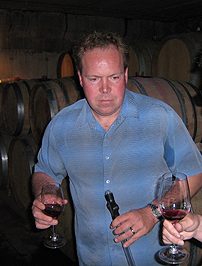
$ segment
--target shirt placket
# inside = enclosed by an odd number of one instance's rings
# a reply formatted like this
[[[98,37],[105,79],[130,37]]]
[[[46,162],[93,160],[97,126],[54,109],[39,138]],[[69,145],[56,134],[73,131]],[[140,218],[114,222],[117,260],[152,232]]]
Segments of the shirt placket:
[[[111,186],[111,182],[112,182],[110,174],[111,170],[111,153],[112,153],[110,145],[110,141],[109,132],[106,132],[106,133],[103,140],[103,167],[104,185],[104,189],[105,191],[110,190]]]

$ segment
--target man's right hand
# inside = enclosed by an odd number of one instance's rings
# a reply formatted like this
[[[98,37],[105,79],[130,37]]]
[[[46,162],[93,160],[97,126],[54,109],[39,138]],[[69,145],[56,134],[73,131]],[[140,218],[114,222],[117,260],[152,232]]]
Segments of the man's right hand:
[[[53,225],[57,225],[58,223],[59,222],[55,219],[54,219],[51,217],[44,214],[43,211],[45,209],[45,205],[41,202],[41,196],[38,196],[34,201],[32,207],[32,212],[35,219],[35,222],[36,228],[41,229],[46,229]]]

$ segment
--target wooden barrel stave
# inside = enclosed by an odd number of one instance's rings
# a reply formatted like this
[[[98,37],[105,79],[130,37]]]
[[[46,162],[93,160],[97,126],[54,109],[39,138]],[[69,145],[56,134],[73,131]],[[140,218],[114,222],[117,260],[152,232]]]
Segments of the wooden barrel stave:
[[[3,82],[1,83],[0,81],[0,127],[3,126],[3,109],[2,105],[3,101],[2,103],[3,94],[3,91],[5,87],[8,83],[9,82]]]
[[[152,70],[152,61],[153,55],[157,47],[157,42],[151,39],[139,39],[134,42],[134,43],[130,45],[129,50],[129,55],[130,59],[129,64],[129,76],[151,76]]]
[[[51,119],[58,111],[57,101],[53,91],[51,87],[42,82],[43,83],[37,84],[35,85],[32,90],[30,95],[29,114],[31,129],[32,133],[37,144],[39,144],[41,141],[42,136],[47,125]]]
[[[58,60],[57,67],[57,78],[59,79],[65,77],[70,77],[74,76],[74,68],[72,59],[69,53],[64,52],[64,53],[61,54]]]
[[[130,46],[129,51],[129,55],[130,59],[128,67],[129,75],[130,76],[134,76],[137,74],[141,73],[141,75],[146,76],[150,76],[151,74],[151,59],[149,54],[147,50],[143,47],[140,49],[137,45],[133,44],[135,45]]]
[[[195,139],[196,134],[195,130],[196,131],[197,118],[195,114],[195,107],[194,105],[190,94],[189,91],[190,88],[184,84],[184,86],[179,82],[175,81],[167,80],[168,81],[175,87],[181,96],[181,98],[183,102],[183,110],[184,116],[183,120],[193,139]]]
[[[200,71],[195,67],[196,63],[196,58],[198,53],[201,48],[202,36],[202,32],[190,32],[192,33],[187,33],[175,35],[167,36],[159,43],[157,48],[153,56],[152,63],[152,76],[157,77],[161,77],[169,79],[174,80],[189,82],[198,87],[201,85],[201,78]]]
[[[9,184],[9,179],[8,162],[8,151],[9,147],[12,137],[9,135],[8,134],[5,129],[3,125],[0,129],[0,153],[1,157],[0,170],[0,188],[3,189],[7,189]]]
[[[31,205],[33,200],[31,188],[31,177],[33,173],[33,168],[36,162],[36,156],[38,151],[38,147],[35,142],[32,135],[30,134],[26,136],[21,136],[13,138],[10,144],[8,152],[9,185],[11,189],[11,193],[16,202],[20,209],[27,210]]]
[[[30,95],[29,112],[29,116],[31,127],[32,133],[35,139],[38,144],[40,143],[45,129],[47,125],[54,116],[57,113],[65,107],[75,102],[80,98],[80,94],[75,82],[73,78],[63,78],[63,79],[47,81],[48,82],[42,82],[34,86],[32,90]]]
[[[59,82],[66,92],[68,96],[68,105],[70,105],[74,103],[80,99],[82,98],[81,92],[81,88],[74,78],[70,77],[66,78],[60,79],[55,81],[58,82]]]
[[[24,82],[20,81],[21,82],[14,82],[5,86],[3,91],[2,102],[3,123],[9,135],[13,136],[26,135],[28,134],[30,130],[29,111],[29,87]]]

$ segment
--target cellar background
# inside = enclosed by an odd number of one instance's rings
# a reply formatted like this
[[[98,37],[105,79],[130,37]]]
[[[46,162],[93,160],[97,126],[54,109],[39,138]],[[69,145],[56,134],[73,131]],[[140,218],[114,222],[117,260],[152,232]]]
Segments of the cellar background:
[[[144,39],[159,41],[170,35],[200,31],[202,26],[201,15],[202,1],[150,1],[146,0],[126,1],[60,1],[30,1],[0,1],[0,8],[0,79],[6,79],[18,76],[21,78],[40,78],[43,76],[50,78],[57,78],[57,62],[62,52],[71,52],[72,47],[79,36],[84,33],[95,30],[105,30],[117,32],[127,40],[130,45],[134,44],[137,40]]]
[[[0,135],[1,170],[0,185],[0,194],[3,206],[7,205],[19,215],[25,222],[30,232],[35,232],[30,209],[33,198],[31,193],[30,180],[37,152],[40,146],[41,133],[44,129],[44,125],[36,132],[33,118],[30,114],[30,98],[40,88],[44,102],[36,101],[36,116],[40,116],[40,109],[44,114],[38,124],[46,123],[65,105],[71,104],[83,96],[82,91],[77,82],[77,77],[71,57],[72,48],[76,41],[82,34],[96,30],[104,30],[116,32],[122,36],[135,51],[136,44],[145,42],[155,44],[157,48],[165,40],[187,36],[192,40],[192,35],[197,41],[197,48],[194,55],[193,61],[200,60],[200,55],[202,20],[202,1],[173,0],[167,1],[130,0],[120,1],[90,1],[67,1],[45,0],[30,1],[0,1],[0,122],[1,126]],[[76,263],[75,243],[72,223],[73,219],[73,209],[68,191],[68,183],[66,179],[63,183],[66,196],[70,201],[59,221],[58,231],[67,236],[68,243],[61,251]],[[202,103],[201,92],[200,69],[197,69],[198,80],[192,97],[192,103],[195,107],[198,124],[198,132],[201,133],[202,114],[201,107]],[[24,127],[26,121],[23,121],[23,129],[15,128],[15,121],[19,122],[17,91],[25,93],[27,86],[29,92],[23,100],[27,104],[25,109],[28,115],[28,129]],[[50,99],[46,99],[46,92],[54,90],[53,94],[60,89],[61,83],[65,83],[64,87],[68,96],[61,107],[50,107]],[[200,243],[187,243],[187,248],[196,251],[198,258],[192,258],[188,265],[200,265],[201,252]],[[201,196],[200,191],[194,199],[195,212],[201,212]],[[141,70],[136,73],[131,64],[130,75],[149,76]],[[201,137],[200,134],[197,138],[197,146],[201,149]],[[47,234],[47,230],[40,232],[40,240]],[[64,57],[67,61],[67,68],[62,69]],[[153,76],[155,81],[162,77]],[[187,80],[180,80],[180,82],[187,82]],[[169,52],[165,55],[169,57]],[[14,99],[10,97],[14,94]]]

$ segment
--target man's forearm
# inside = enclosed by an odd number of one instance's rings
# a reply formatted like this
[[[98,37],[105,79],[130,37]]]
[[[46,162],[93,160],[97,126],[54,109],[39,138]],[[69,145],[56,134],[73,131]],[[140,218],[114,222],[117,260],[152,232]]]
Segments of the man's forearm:
[[[35,198],[41,194],[41,190],[43,185],[47,182],[49,181],[50,182],[54,182],[54,181],[51,177],[44,173],[40,172],[37,172],[33,174],[32,181],[32,190],[35,197]]]
[[[195,195],[202,186],[202,174],[198,174],[200,175],[191,176],[193,177],[188,177],[188,181],[190,190],[190,194],[191,198]]]

